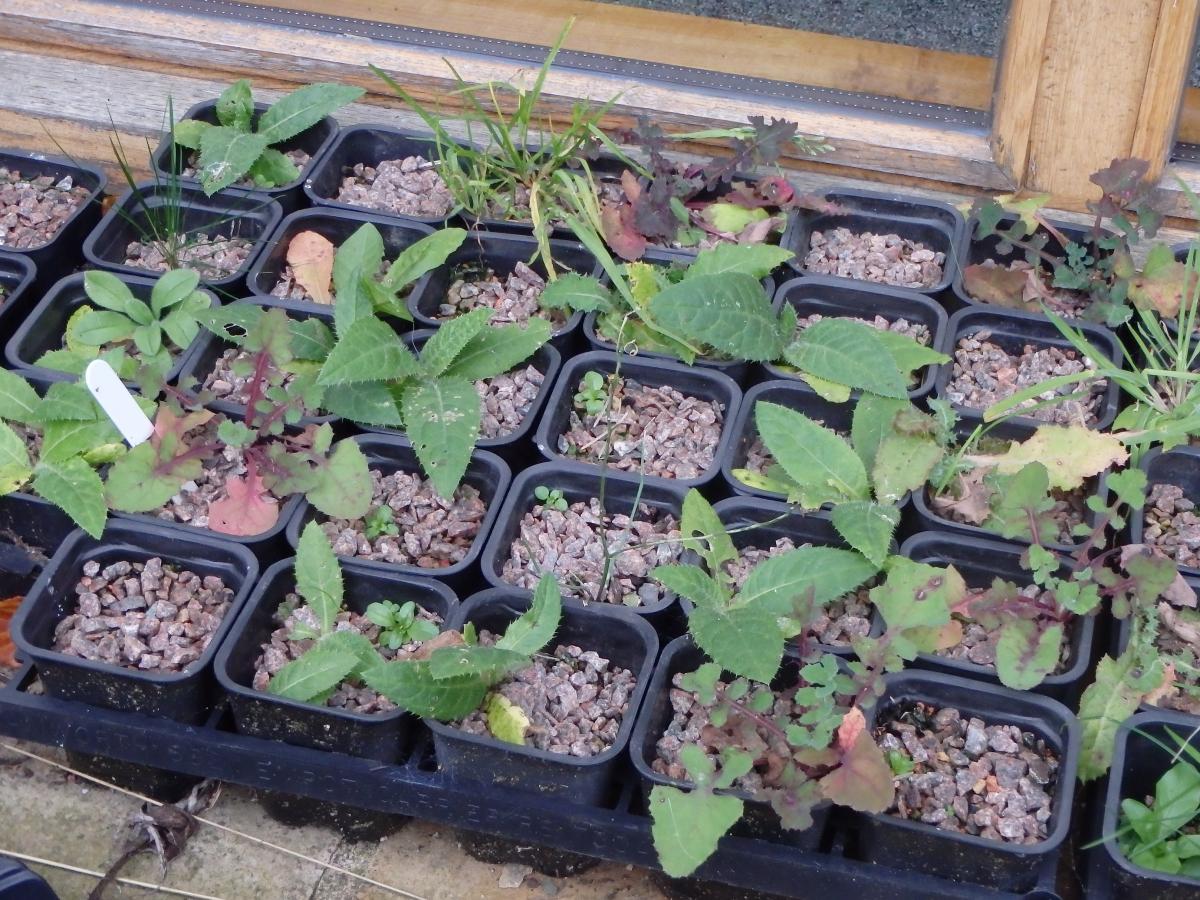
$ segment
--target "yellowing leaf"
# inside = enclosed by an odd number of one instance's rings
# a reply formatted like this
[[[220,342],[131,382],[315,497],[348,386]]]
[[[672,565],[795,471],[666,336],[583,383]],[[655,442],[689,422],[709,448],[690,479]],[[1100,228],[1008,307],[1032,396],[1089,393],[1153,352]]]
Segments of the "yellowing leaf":
[[[1048,473],[1050,487],[1068,490],[1080,487],[1086,479],[1104,472],[1127,461],[1128,451],[1120,439],[1113,435],[1088,429],[1082,426],[1057,426],[1045,425],[1039,427],[1035,434],[1023,442],[1012,444],[1005,453],[994,457],[974,457],[973,461],[980,465],[993,465],[1000,474],[1013,474],[1032,462],[1042,462]]]
[[[499,740],[516,745],[524,745],[526,733],[531,723],[527,715],[521,708],[499,693],[493,693],[488,700],[486,709],[487,725],[493,737]]]
[[[328,305],[332,303],[331,285],[335,251],[334,245],[322,235],[312,231],[305,231],[297,234],[290,241],[287,253],[287,261],[292,270],[293,277],[308,293],[315,302]]]

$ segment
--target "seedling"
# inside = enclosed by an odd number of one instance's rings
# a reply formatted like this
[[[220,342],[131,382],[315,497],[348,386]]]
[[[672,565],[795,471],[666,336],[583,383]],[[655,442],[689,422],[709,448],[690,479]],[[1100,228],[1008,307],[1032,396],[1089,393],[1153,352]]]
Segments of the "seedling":
[[[608,402],[608,393],[607,380],[603,374],[594,370],[590,370],[583,375],[579,385],[579,389],[574,395],[573,400],[575,407],[582,410],[589,416],[597,416],[602,413]]]
[[[364,530],[366,536],[370,541],[384,535],[399,535],[399,529],[394,520],[394,514],[390,506],[382,505],[371,509],[364,518]]]
[[[370,603],[365,612],[366,617],[373,623],[380,627],[379,641],[394,651],[407,644],[429,640],[439,634],[439,628],[435,623],[418,617],[418,607],[414,601],[407,601],[402,604],[397,604],[392,601]]]
[[[1200,835],[1196,828],[1200,815],[1200,753],[1182,736],[1167,728],[1167,733],[1177,746],[1177,750],[1151,738],[1177,761],[1156,781],[1153,802],[1145,803],[1135,797],[1121,800],[1121,814],[1117,838],[1122,853],[1135,865],[1172,875],[1200,878]]]
[[[544,485],[539,485],[534,488],[534,496],[543,506],[546,509],[561,511],[566,511],[569,505],[561,489],[552,489]]]
[[[217,125],[189,118],[176,123],[172,130],[174,144],[199,153],[198,168],[202,187],[209,196],[247,176],[259,187],[271,188],[291,182],[301,174],[289,158],[275,147],[310,128],[339,108],[356,100],[366,92],[360,88],[330,83],[311,84],[289,93],[270,106],[257,120],[249,80],[236,81],[221,94],[216,105]]]

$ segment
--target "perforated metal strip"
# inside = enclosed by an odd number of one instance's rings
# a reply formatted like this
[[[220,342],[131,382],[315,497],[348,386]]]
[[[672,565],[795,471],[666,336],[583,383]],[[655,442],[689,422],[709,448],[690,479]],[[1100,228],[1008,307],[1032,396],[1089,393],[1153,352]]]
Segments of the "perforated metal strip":
[[[815,105],[872,112],[902,119],[923,119],[961,128],[986,129],[989,115],[981,111],[751,77],[576,51],[561,51],[557,63],[576,70],[635,78],[703,90],[727,97],[764,97],[811,103]],[[233,0],[121,0],[130,6],[145,7],[339,34],[351,34],[376,40],[537,64],[543,60],[547,49],[542,46],[363,20],[332,15],[255,6]]]

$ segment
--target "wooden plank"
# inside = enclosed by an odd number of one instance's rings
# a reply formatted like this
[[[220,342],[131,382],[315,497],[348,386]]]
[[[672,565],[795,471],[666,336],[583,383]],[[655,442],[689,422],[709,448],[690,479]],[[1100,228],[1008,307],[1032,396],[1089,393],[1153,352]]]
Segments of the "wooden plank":
[[[578,0],[522,0],[518,3],[498,3],[493,0],[442,0],[432,17],[426,0],[342,0],[333,7],[324,0],[250,0],[254,4],[315,14],[330,13],[352,18],[548,46],[554,42],[567,19],[577,19],[565,46],[576,50],[739,75],[978,109],[987,109],[996,61],[988,57],[946,52],[707,17]]]
[[[1037,100],[1040,71],[1046,43],[1051,10],[1050,0],[1012,0],[1007,31],[1001,51],[994,96],[991,144],[997,165],[1016,183],[1022,182],[1026,174],[1034,109]]]
[[[1192,54],[1200,9],[1200,0],[1160,0],[1157,26],[1130,151],[1130,156],[1150,160],[1153,174],[1157,175],[1165,164],[1175,141],[1183,94],[1193,62]]]
[[[1200,88],[1192,87],[1187,87],[1184,92],[1184,98],[1177,129],[1177,140],[1189,143],[1200,143]]]

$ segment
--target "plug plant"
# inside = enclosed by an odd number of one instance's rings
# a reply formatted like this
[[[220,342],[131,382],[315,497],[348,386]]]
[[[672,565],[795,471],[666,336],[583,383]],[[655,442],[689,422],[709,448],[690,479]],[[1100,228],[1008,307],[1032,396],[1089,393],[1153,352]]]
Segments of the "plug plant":
[[[601,414],[607,404],[608,396],[607,380],[603,374],[594,370],[585,372],[579,385],[579,390],[573,395],[573,403],[576,408],[581,410],[591,417]]]
[[[222,93],[216,103],[217,124],[195,119],[184,119],[174,124],[172,131],[174,145],[198,152],[198,174],[205,193],[210,196],[246,177],[257,187],[273,188],[299,178],[300,170],[277,146],[307,130],[338,109],[360,98],[366,92],[360,88],[332,83],[311,84],[295,90],[276,101],[256,120],[250,82],[244,79],[236,82]]]
[[[566,511],[569,505],[561,489],[552,489],[545,485],[539,485],[534,487],[534,496],[536,500],[542,504],[545,509],[560,511]]]
[[[1121,800],[1119,826],[1116,835],[1121,852],[1135,865],[1167,874],[1200,879],[1200,753],[1182,736],[1170,729],[1165,729],[1175,746],[1171,747],[1142,732],[1171,755],[1174,764],[1155,782],[1154,797],[1143,800],[1128,797]]]
[[[414,601],[407,601],[400,605],[392,601],[383,601],[369,604],[365,611],[365,615],[371,622],[380,627],[379,641],[393,651],[407,644],[429,640],[439,633],[438,625],[418,617],[418,607]]]
[[[399,529],[394,520],[394,514],[390,506],[382,505],[369,511],[364,519],[364,533],[368,539],[373,540],[383,535],[399,535]]]

